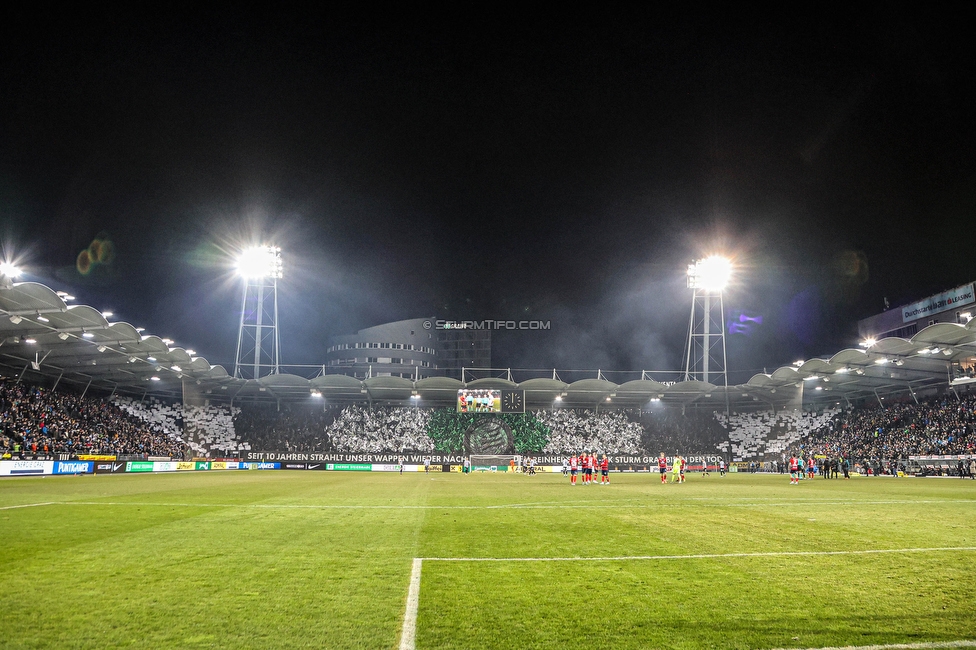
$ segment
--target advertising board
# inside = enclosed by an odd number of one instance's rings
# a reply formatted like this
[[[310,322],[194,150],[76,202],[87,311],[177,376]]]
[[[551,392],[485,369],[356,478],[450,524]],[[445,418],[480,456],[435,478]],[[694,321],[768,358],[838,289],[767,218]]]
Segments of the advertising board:
[[[73,461],[54,461],[53,474],[82,474],[93,473],[94,469],[94,461],[88,461],[77,460]]]
[[[54,461],[25,460],[9,460],[7,461],[0,461],[0,475],[7,476],[41,475],[52,474],[53,471]]]

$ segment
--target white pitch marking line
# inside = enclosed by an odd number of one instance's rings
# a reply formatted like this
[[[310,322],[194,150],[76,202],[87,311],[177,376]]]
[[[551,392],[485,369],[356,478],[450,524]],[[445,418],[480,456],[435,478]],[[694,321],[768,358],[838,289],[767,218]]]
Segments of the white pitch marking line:
[[[250,508],[259,509],[379,509],[449,510],[528,509],[590,509],[594,508],[613,509],[644,509],[694,507],[723,508],[756,507],[796,507],[798,503],[785,501],[778,503],[738,503],[716,504],[684,503],[616,504],[595,501],[585,505],[529,505],[517,504],[479,505],[383,505],[351,504],[347,505],[313,504],[230,504],[208,503],[116,502],[107,502],[66,501],[31,505],[56,505],[176,507]],[[852,505],[921,504],[941,503],[954,504],[976,503],[976,500],[906,500],[860,501],[826,501],[820,502],[806,501],[799,505],[807,506],[848,504]]]
[[[0,510],[9,510],[13,509],[34,507],[50,505],[53,505],[57,502],[43,502],[39,503],[24,504],[7,506],[0,507]]]
[[[732,558],[807,556],[859,555],[908,553],[976,551],[976,547],[930,547],[921,548],[820,551],[787,551],[711,554],[632,556],[584,557],[512,557],[508,558],[468,557],[426,557],[421,559],[427,561],[452,562],[541,562],[620,561],[653,560],[709,559]]]
[[[416,625],[419,603],[420,584],[423,558],[413,558],[412,568],[400,642],[400,650],[415,650]]]
[[[803,650],[919,650],[953,648],[963,648],[976,647],[976,640],[959,640],[961,641],[937,642],[928,642],[856,646],[831,647],[817,648],[809,648]],[[782,648],[774,650],[795,650]]]

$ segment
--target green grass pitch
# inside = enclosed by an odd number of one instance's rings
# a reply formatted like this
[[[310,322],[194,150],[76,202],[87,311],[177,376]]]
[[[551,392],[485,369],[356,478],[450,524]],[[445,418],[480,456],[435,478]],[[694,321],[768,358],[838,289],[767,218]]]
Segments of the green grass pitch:
[[[572,486],[560,475],[452,474],[271,471],[215,472],[0,479],[0,647],[396,648],[400,645],[415,558],[422,558],[414,629],[417,648],[792,648],[976,640],[976,480],[855,478],[848,481],[815,479],[790,487],[787,476],[692,474],[684,485],[661,485],[656,475],[614,475],[612,486]]]

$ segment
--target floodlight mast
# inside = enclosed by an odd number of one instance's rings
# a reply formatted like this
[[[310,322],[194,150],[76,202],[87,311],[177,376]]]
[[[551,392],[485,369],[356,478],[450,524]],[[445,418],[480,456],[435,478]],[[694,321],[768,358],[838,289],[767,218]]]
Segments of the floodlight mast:
[[[281,249],[275,246],[260,246],[244,250],[238,260],[237,268],[244,281],[244,287],[234,376],[243,379],[257,379],[263,376],[279,374],[280,355],[279,350],[277,282],[282,276]]]
[[[690,264],[687,273],[687,286],[693,290],[693,295],[688,337],[684,381],[699,381],[728,387],[727,364],[723,291],[731,279],[732,269],[731,261],[721,256],[710,256]]]

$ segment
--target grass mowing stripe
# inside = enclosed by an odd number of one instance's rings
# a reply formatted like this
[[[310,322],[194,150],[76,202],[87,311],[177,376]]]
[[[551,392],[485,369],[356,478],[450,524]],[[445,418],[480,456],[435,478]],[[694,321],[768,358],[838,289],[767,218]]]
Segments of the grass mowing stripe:
[[[14,505],[0,507],[0,510],[6,510],[22,508],[26,508],[43,506],[55,504],[59,502],[42,502],[36,503]]]
[[[763,557],[859,555],[938,552],[959,552],[976,551],[976,547],[930,547],[924,548],[880,549],[821,551],[782,551],[738,553],[669,555],[639,556],[577,557],[511,557],[507,558],[469,557],[425,557],[420,559],[426,561],[453,562],[552,562],[585,561],[593,562],[608,561],[667,560],[694,559],[742,558]]]
[[[419,599],[422,565],[423,559],[414,557],[412,564],[412,568],[401,636],[399,650],[415,650],[417,612],[419,608]]]
[[[921,650],[976,647],[976,641],[972,640],[959,640],[961,641],[939,642],[928,642],[859,646],[853,646],[814,648],[803,649],[806,650]],[[792,650],[794,649],[780,648],[774,650]]]

